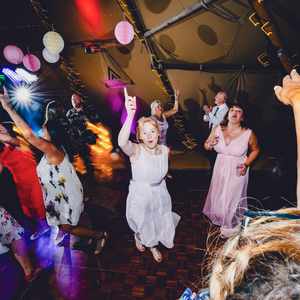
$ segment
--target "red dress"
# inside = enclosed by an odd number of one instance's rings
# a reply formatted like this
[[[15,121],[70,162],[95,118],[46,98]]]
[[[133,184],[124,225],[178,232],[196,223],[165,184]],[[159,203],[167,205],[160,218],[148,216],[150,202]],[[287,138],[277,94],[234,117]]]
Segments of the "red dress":
[[[0,153],[0,162],[12,173],[14,181],[16,185],[17,192],[20,202],[24,214],[30,218],[45,219],[45,209],[44,205],[43,196],[40,184],[36,171],[36,167],[37,165],[35,159],[30,151],[24,151],[12,146],[5,145],[3,149]]]

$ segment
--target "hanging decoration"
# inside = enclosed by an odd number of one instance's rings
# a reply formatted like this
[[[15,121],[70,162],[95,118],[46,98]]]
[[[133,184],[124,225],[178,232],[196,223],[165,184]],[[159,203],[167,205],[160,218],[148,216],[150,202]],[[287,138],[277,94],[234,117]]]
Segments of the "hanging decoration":
[[[134,36],[134,29],[132,25],[127,21],[122,21],[118,23],[117,24],[114,31],[115,36],[119,43],[123,44],[121,45],[126,45],[130,43],[133,40]]]
[[[52,54],[59,54],[64,48],[64,41],[60,34],[54,31],[48,31],[43,37],[43,43],[46,49]]]
[[[60,58],[59,54],[53,54],[49,52],[47,48],[44,48],[42,52],[43,58],[49,63],[54,63],[58,62],[59,58]]]
[[[22,50],[18,47],[14,45],[7,45],[3,50],[3,54],[6,60],[11,63],[14,64],[18,64],[22,63],[22,62],[24,55]]]
[[[40,69],[41,65],[40,61],[38,57],[32,54],[26,54],[23,58],[23,64],[25,68],[29,71],[34,72],[38,71]]]

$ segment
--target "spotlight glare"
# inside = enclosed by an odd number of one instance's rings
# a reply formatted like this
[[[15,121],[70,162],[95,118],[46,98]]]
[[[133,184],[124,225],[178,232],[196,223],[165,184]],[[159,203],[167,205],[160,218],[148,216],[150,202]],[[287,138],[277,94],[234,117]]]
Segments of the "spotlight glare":
[[[21,68],[17,68],[15,71],[16,74],[20,76],[23,80],[24,81],[28,83],[29,84],[38,80],[38,77],[34,74],[32,74]]]
[[[22,86],[15,89],[15,98],[19,101],[23,103],[30,103],[31,101],[31,94],[29,89],[23,86]]]

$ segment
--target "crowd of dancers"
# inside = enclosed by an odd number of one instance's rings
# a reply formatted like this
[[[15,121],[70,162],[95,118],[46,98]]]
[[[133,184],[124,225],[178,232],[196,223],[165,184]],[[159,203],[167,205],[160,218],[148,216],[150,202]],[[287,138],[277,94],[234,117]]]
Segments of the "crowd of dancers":
[[[35,134],[32,129],[12,106],[7,93],[0,95],[0,103],[28,143],[43,153],[38,165],[31,153],[20,148],[20,143],[4,126],[0,125],[0,175],[1,195],[0,213],[0,258],[11,249],[23,269],[27,281],[32,280],[39,270],[33,267],[28,255],[24,238],[24,219],[30,219],[33,226],[30,238],[34,241],[51,230],[51,238],[57,246],[70,234],[89,238],[95,241],[95,254],[99,254],[104,244],[105,232],[79,226],[79,220],[84,208],[84,190],[64,146],[64,137],[55,120],[48,120],[44,124],[40,135]],[[130,133],[136,110],[136,97],[129,95],[125,87],[124,94],[127,117],[119,133],[118,144],[130,160],[132,173],[126,205],[126,216],[129,226],[133,232],[135,245],[138,251],[143,252],[148,248],[156,262],[160,262],[164,259],[158,247],[159,242],[168,248],[173,248],[176,228],[180,220],[180,216],[172,210],[172,201],[165,181],[168,171],[169,149],[166,145],[166,140],[168,125],[167,119],[178,111],[178,91],[176,91],[174,107],[168,111],[164,111],[160,101],[154,101],[151,105],[151,116],[139,118],[136,135],[137,142],[130,142]],[[226,91],[220,91],[215,98],[215,107],[204,106],[204,121],[208,122],[209,134],[203,148],[217,154],[216,160],[210,159],[213,170],[211,181],[203,212],[215,225],[220,226],[220,232],[225,238],[242,235],[244,239],[257,239],[250,234],[253,226],[241,232],[241,223],[247,207],[247,190],[249,169],[259,154],[259,147],[255,134],[246,124],[246,110],[237,103],[228,107]],[[226,281],[223,288],[220,282],[220,273],[234,271],[227,264],[222,267],[223,261],[220,257],[216,263],[211,282],[214,286],[214,293],[226,294],[233,291]],[[226,256],[231,251],[237,251],[236,259],[245,259],[237,256],[244,250],[249,252],[247,263],[253,253],[244,245],[237,244],[228,246],[220,255]],[[74,108],[72,119],[86,119],[81,115],[82,107],[75,95],[72,100]],[[287,100],[295,94],[286,90],[285,86],[276,92],[280,100]],[[294,85],[299,91],[300,79],[293,73]],[[211,299],[226,299],[220,296]],[[192,293],[190,299],[196,299]],[[246,272],[243,266],[241,273]],[[237,282],[233,279],[232,285]]]

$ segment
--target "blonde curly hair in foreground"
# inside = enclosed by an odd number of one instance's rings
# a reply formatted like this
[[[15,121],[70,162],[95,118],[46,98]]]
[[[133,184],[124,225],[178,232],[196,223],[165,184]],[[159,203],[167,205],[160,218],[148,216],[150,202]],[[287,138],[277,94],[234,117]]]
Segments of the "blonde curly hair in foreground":
[[[243,299],[256,300],[275,300],[284,299],[289,300],[300,299],[300,220],[295,220],[268,216],[251,219],[249,225],[227,241],[215,255],[213,262],[212,271],[209,281],[210,300],[239,300]],[[274,213],[283,213],[300,215],[300,210],[290,208],[278,210]]]

